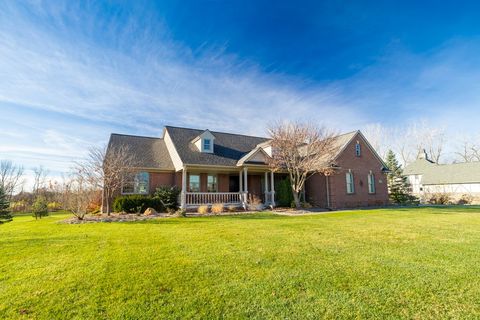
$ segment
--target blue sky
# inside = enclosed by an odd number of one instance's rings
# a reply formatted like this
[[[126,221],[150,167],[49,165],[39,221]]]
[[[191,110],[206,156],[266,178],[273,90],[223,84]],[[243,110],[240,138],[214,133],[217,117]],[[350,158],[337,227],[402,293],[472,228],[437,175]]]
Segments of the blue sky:
[[[341,131],[358,129],[374,123],[390,126],[400,126],[420,117],[445,128],[453,135],[459,132],[470,134],[478,133],[480,90],[480,8],[479,2],[397,1],[358,2],[354,1],[166,1],[151,2],[131,1],[80,1],[7,1],[0,3],[0,159],[10,159],[28,168],[43,164],[54,176],[68,170],[73,160],[83,157],[89,146],[106,143],[111,132],[159,136],[165,124],[263,135],[267,124],[275,120],[294,119],[325,123]]]

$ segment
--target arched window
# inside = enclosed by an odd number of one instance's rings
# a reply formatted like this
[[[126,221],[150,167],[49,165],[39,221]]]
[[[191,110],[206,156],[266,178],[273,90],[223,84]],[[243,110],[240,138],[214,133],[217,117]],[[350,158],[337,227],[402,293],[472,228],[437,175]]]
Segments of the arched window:
[[[346,186],[347,194],[353,194],[355,190],[354,189],[354,180],[353,173],[349,170],[346,174]]]
[[[368,191],[370,194],[374,194],[376,192],[375,185],[375,178],[374,174],[370,171],[370,173],[368,175]]]

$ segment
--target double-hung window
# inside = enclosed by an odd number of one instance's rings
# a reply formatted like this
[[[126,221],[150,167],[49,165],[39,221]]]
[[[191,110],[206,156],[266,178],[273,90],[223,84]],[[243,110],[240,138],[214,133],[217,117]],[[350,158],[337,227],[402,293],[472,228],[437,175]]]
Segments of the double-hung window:
[[[373,173],[371,171],[368,175],[368,191],[370,194],[374,194],[376,190],[375,189],[375,177]]]
[[[353,173],[350,171],[346,173],[346,188],[347,194],[353,194],[355,190],[354,189],[354,180]]]
[[[207,177],[207,192],[217,192],[217,175],[210,175],[210,173]]]
[[[210,151],[211,149],[211,140],[209,139],[204,139],[203,142],[203,149],[206,151]]]
[[[190,174],[189,177],[189,191],[192,192],[200,192],[200,175],[196,174]]]
[[[125,177],[123,182],[122,189],[123,194],[149,194],[149,172],[139,172],[135,174],[130,174]]]

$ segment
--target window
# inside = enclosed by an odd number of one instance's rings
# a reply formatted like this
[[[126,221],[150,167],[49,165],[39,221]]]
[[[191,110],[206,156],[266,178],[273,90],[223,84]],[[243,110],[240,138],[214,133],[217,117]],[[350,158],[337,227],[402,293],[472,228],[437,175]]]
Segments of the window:
[[[211,140],[209,139],[204,139],[203,142],[203,146],[204,150],[206,150],[210,151],[211,149]]]
[[[200,175],[196,174],[190,174],[189,179],[189,191],[192,192],[200,192]]]
[[[208,175],[207,180],[207,192],[217,192],[217,176],[215,175]]]
[[[347,194],[353,194],[354,192],[354,182],[353,173],[350,171],[346,173],[346,180]]]
[[[355,153],[357,157],[360,157],[361,155],[361,146],[358,140],[355,146]]]
[[[368,191],[370,194],[374,194],[375,192],[375,177],[373,173],[371,171],[368,175]]]
[[[140,172],[135,174],[131,174],[125,177],[122,187],[122,194],[148,194],[149,190],[149,172]]]

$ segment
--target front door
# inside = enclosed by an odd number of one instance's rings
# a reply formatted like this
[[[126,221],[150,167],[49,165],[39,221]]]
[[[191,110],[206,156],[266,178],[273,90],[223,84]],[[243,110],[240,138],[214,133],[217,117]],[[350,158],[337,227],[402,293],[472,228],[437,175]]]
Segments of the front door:
[[[237,175],[235,176],[231,175],[233,176],[229,176],[229,192],[239,192],[239,176]]]

